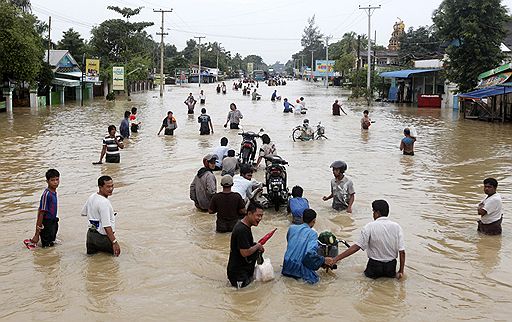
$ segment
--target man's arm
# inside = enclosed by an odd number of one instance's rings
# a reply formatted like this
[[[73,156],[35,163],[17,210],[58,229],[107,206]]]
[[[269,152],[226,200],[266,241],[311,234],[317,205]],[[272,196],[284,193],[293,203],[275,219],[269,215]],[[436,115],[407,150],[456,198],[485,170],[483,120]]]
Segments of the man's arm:
[[[349,198],[347,211],[348,213],[352,213],[352,206],[355,200],[355,193],[351,193],[353,194],[350,194]]]
[[[399,270],[396,274],[396,278],[399,279],[401,279],[402,278],[404,273],[405,259],[405,250],[401,250],[400,252],[399,250],[400,267]]]
[[[104,144],[101,152],[99,162],[101,163],[103,159],[103,158],[105,155],[107,147],[106,144]]]
[[[353,254],[361,249],[357,244],[353,244],[353,245],[342,253],[338,255],[334,258],[334,262],[337,262]]]
[[[124,149],[124,143],[121,141],[119,141],[117,135],[114,139],[117,145],[120,149]]]
[[[251,247],[247,249],[240,249],[240,254],[244,257],[248,257],[252,255],[257,251],[265,252],[264,251],[264,247],[259,243],[257,243]]]
[[[114,233],[111,227],[104,227],[107,236],[112,244],[114,253],[114,256],[119,256],[121,251],[119,244],[116,239],[114,235]]]
[[[44,228],[42,224],[44,216],[45,211],[40,209],[39,208],[36,222],[36,226],[34,235],[31,240],[31,242],[36,243],[34,244],[38,243],[40,237],[40,233],[43,228]]]

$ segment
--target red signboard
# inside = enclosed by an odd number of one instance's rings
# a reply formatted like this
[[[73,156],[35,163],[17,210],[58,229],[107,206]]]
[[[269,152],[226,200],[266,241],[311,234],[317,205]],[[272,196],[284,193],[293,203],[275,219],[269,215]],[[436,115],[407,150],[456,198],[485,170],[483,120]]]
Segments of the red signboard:
[[[427,108],[441,108],[441,96],[439,95],[435,95],[419,94],[418,97],[418,107]]]

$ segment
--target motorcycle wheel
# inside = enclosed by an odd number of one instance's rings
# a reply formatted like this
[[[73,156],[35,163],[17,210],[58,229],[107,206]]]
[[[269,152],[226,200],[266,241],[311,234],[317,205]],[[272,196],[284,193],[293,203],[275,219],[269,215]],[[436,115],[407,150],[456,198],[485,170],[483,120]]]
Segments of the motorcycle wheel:
[[[294,129],[292,133],[292,138],[294,142],[296,141],[301,140],[302,131],[299,129]]]
[[[248,149],[244,149],[242,152],[242,164],[249,164],[250,151]]]

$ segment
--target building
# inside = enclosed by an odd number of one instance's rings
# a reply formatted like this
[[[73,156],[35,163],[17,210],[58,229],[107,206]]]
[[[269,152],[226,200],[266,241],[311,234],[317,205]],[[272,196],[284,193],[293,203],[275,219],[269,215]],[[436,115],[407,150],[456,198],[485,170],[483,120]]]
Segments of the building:
[[[400,48],[400,39],[403,34],[404,34],[405,30],[405,25],[402,20],[398,17],[399,21],[395,23],[393,27],[393,31],[388,45],[388,50],[393,51],[398,51]]]

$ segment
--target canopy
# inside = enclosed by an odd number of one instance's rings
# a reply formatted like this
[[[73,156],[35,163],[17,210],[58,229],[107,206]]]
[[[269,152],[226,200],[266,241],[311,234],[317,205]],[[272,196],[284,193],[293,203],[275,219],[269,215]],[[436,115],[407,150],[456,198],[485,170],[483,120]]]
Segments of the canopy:
[[[512,93],[512,87],[504,86],[490,86],[492,87],[488,87],[470,92],[458,95],[459,98],[482,99],[483,98],[489,97],[506,94]]]
[[[57,85],[69,87],[79,87],[80,85],[80,81],[76,80],[67,79],[61,78],[55,78],[52,80],[52,84]]]
[[[409,75],[418,74],[431,72],[435,72],[440,70],[442,69],[410,69],[408,70],[402,70],[386,72],[383,72],[379,74],[380,77],[389,78],[408,78],[411,76]]]

